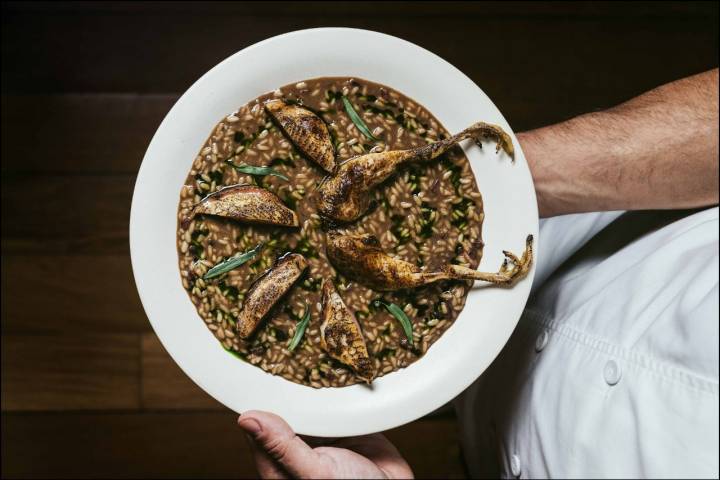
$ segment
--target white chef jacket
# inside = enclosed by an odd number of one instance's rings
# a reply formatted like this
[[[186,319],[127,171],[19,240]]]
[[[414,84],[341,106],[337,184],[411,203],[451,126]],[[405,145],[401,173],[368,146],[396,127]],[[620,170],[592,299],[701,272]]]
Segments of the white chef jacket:
[[[565,216],[541,221],[536,281],[527,308],[506,347],[484,375],[456,400],[465,457],[471,477],[537,478],[556,477],[718,477],[718,409],[718,325],[719,321],[718,258],[718,207],[696,212],[614,212]]]

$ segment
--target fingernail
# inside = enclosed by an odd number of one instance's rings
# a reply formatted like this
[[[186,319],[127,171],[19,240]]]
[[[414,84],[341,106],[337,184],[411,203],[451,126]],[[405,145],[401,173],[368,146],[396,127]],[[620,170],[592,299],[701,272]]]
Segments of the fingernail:
[[[241,418],[238,423],[241,428],[254,437],[256,437],[262,432],[262,428],[260,424],[256,419],[252,418]]]

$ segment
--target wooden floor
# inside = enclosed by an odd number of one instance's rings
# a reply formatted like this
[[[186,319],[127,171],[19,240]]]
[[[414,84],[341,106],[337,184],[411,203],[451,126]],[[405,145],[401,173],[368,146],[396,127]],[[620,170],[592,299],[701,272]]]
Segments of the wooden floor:
[[[2,9],[2,477],[249,477],[255,475],[244,439],[235,426],[235,416],[201,391],[173,364],[149,326],[135,290],[129,259],[128,232],[129,208],[136,173],[152,133],[179,95],[206,70],[235,51],[272,35],[306,27],[347,26],[373,29],[403,37],[437,53],[467,73],[492,98],[517,132],[618,103],[658,84],[718,66],[718,3],[491,3],[433,2],[413,3],[189,3],[177,4],[108,2],[100,4],[58,3],[8,3]],[[463,477],[454,415],[448,410],[388,432],[420,477]],[[491,70],[479,58],[493,58]]]

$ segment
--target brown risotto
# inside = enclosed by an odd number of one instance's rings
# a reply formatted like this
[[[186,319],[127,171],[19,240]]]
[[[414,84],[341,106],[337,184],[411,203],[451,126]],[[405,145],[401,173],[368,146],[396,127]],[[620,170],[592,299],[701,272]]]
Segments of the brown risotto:
[[[416,102],[389,87],[360,79],[318,78],[284,86],[251,101],[225,117],[216,125],[195,159],[179,197],[177,245],[182,282],[203,321],[226,350],[242,360],[294,382],[314,387],[340,387],[362,382],[349,367],[329,357],[320,345],[321,282],[332,281],[348,308],[355,314],[379,377],[416,362],[453,323],[463,307],[472,281],[447,280],[410,290],[377,292],[338,273],[326,257],[325,247],[327,223],[318,215],[314,196],[327,174],[315,163],[302,155],[262,107],[265,101],[275,98],[304,105],[323,119],[331,134],[338,163],[365,153],[414,148],[446,138],[450,135],[431,113]],[[457,146],[433,161],[406,165],[374,191],[370,210],[357,221],[337,228],[338,233],[375,235],[389,254],[430,270],[453,264],[476,268],[482,254],[481,226],[483,219],[482,200],[465,154]],[[192,209],[203,198],[227,185],[251,184],[271,191],[297,214],[299,227],[252,225],[211,215],[192,215]],[[307,261],[307,267],[300,278],[264,318],[257,330],[245,341],[234,328],[246,294],[254,282],[286,252],[300,253]],[[212,279],[203,279],[209,269],[231,257],[249,251],[263,243],[257,254],[244,264]],[[411,321],[413,342],[409,342],[399,320],[376,302],[377,298],[400,307]],[[299,344],[292,352],[289,347],[306,309],[310,310],[310,321]],[[344,106],[342,96],[346,96],[371,133],[371,137],[360,131]],[[272,168],[243,173],[230,164]]]

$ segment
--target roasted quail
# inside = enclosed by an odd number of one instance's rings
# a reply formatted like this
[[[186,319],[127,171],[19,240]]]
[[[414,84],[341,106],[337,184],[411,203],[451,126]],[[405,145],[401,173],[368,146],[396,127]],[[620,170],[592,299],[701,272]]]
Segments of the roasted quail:
[[[338,222],[349,222],[358,218],[368,209],[370,201],[370,191],[385,180],[396,171],[399,166],[405,163],[433,159],[445,152],[463,139],[490,137],[496,139],[498,151],[501,147],[512,159],[514,152],[511,137],[498,126],[479,122],[452,137],[413,149],[372,153],[355,157],[340,165],[336,174],[321,185],[318,191],[318,209],[323,216]]]
[[[383,252],[376,237],[369,235],[342,235],[332,233],[328,235],[326,252],[328,258],[337,269],[345,275],[373,289],[380,291],[389,291],[419,287],[437,281],[450,279],[467,280],[479,280],[504,285],[511,285],[526,275],[532,263],[532,234],[526,238],[526,248],[521,258],[508,251],[503,251],[506,258],[499,271],[495,273],[480,272],[470,268],[458,265],[448,265],[437,271],[424,271],[415,265],[393,257]]]

